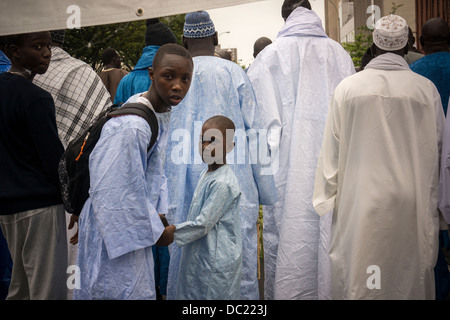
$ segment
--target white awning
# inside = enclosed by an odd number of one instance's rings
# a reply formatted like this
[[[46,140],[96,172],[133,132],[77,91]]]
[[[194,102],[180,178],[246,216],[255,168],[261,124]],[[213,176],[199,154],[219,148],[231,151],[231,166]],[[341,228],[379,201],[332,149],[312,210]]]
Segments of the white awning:
[[[237,5],[262,0],[137,0],[0,0],[0,36],[5,35],[52,30],[76,28],[124,22],[159,17],[163,17],[200,10],[205,10]]]

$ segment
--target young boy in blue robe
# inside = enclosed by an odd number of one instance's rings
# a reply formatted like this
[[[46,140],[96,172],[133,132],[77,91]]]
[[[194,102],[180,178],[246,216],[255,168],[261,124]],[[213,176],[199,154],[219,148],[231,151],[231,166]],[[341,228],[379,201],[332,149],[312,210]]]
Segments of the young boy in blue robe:
[[[174,237],[177,245],[182,248],[176,295],[176,299],[183,300],[231,300],[240,299],[240,293],[242,266],[242,236],[239,204],[241,199],[241,193],[238,181],[232,170],[226,163],[226,156],[234,147],[234,124],[229,118],[222,116],[215,116],[205,121],[202,128],[201,145],[200,149],[202,160],[209,166],[201,174],[200,179],[195,191],[186,222],[175,224]]]
[[[152,82],[149,89],[139,97],[139,101],[153,110],[158,120],[159,127],[158,140],[148,153],[147,149],[152,133],[150,127],[144,119],[135,115],[126,115],[110,119],[103,127],[100,138],[90,156],[90,197],[86,201],[80,216],[77,264],[80,269],[80,286],[75,286],[74,299],[128,299],[132,300],[155,299],[154,262],[152,252],[152,245],[168,246],[173,240],[173,233],[166,230],[158,214],[166,205],[162,190],[165,184],[164,167],[165,151],[168,139],[168,129],[171,107],[179,104],[189,90],[193,69],[192,58],[187,50],[177,44],[166,44],[159,49],[154,58],[153,66],[149,72]]]

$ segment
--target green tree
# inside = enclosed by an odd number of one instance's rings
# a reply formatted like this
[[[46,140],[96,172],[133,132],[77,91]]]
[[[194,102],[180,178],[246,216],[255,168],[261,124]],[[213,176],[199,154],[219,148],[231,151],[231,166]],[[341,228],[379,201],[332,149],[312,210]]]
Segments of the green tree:
[[[368,27],[365,26],[358,28],[357,33],[355,36],[355,42],[343,42],[342,45],[347,52],[348,52],[352,59],[355,67],[361,67],[361,60],[364,54],[371,45],[373,40],[372,39],[372,32]]]
[[[146,20],[128,22],[66,30],[65,42],[63,47],[68,53],[74,57],[82,60],[91,65],[94,70],[99,71],[102,67],[101,57],[104,50],[111,47],[117,50],[122,55],[124,67],[129,70],[133,69],[140,57],[145,46],[145,42]],[[184,21],[184,14],[160,18],[160,21],[167,25],[173,32],[176,35],[178,43],[181,44],[181,38]]]
[[[398,8],[402,7],[403,5],[404,7],[404,4],[400,4],[398,5],[394,2],[392,2],[392,6],[391,9],[390,14],[395,14]]]

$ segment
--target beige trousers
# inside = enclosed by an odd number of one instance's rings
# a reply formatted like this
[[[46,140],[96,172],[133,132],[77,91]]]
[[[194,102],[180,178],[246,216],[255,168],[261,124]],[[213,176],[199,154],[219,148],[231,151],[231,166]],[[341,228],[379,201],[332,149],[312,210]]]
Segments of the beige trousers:
[[[10,288],[8,293],[7,300],[67,300],[67,245],[65,212],[62,205],[48,207],[7,215],[0,215],[0,226],[7,241],[13,262]]]

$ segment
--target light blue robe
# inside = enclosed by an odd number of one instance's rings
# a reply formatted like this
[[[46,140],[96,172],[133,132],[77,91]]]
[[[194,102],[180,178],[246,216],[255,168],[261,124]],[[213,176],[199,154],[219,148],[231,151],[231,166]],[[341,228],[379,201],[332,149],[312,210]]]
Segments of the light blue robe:
[[[187,221],[176,225],[175,240],[178,246],[182,248],[181,260],[178,279],[176,299],[183,300],[232,300],[240,299],[240,288],[242,265],[242,241],[239,204],[241,196],[237,179],[228,165],[225,165],[210,173],[202,172],[200,181],[194,193],[194,197],[187,217]]]
[[[80,289],[74,289],[74,299],[131,299],[135,300],[156,298],[154,277],[154,265],[152,253],[152,247],[162,234],[164,227],[157,213],[166,211],[167,207],[163,197],[166,181],[163,170],[164,155],[166,147],[170,112],[166,113],[156,113],[159,124],[159,133],[157,141],[148,154],[147,149],[152,133],[147,122],[139,116],[129,115],[113,118],[107,122],[103,128],[101,136],[90,156],[90,176],[91,180],[90,195],[84,206],[80,217],[77,265],[80,269]]]
[[[259,300],[257,272],[257,222],[260,204],[276,203],[275,185],[273,178],[260,163],[265,160],[249,161],[248,154],[258,148],[263,151],[267,143],[264,135],[258,135],[257,146],[245,137],[247,130],[252,129],[259,133],[260,124],[258,106],[250,81],[242,68],[231,61],[211,56],[198,56],[193,58],[194,64],[194,71],[190,89],[181,103],[173,108],[171,120],[166,165],[166,174],[168,181],[169,203],[168,221],[172,224],[178,224],[186,221],[191,201],[201,173],[206,167],[201,160],[198,149],[198,142],[203,122],[214,115],[223,115],[231,119],[236,126],[235,149],[227,155],[227,163],[235,174],[239,182],[242,195],[240,209],[243,243],[243,262],[241,288],[241,298]],[[167,292],[167,299],[174,299],[175,296],[180,258],[180,250],[174,242],[169,248],[171,255]]]

